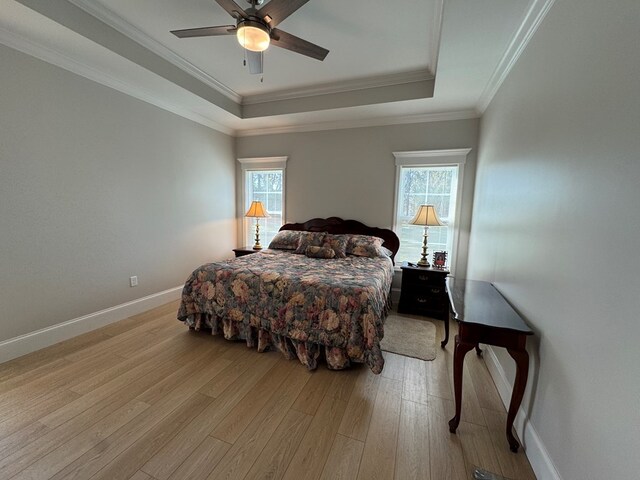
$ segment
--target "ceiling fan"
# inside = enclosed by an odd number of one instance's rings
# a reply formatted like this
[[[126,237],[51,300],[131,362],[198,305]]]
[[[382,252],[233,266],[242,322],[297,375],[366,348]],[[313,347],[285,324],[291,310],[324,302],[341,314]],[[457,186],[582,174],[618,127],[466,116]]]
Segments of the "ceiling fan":
[[[276,28],[275,27],[310,0],[272,0],[260,8],[255,8],[263,4],[264,0],[247,0],[252,6],[244,10],[237,5],[234,0],[214,0],[236,20],[236,25],[229,25],[184,29],[171,31],[176,37],[183,38],[230,35],[236,35],[239,43],[245,48],[250,73],[259,74],[263,72],[263,53],[270,44],[319,60],[323,61],[329,52],[328,50]]]

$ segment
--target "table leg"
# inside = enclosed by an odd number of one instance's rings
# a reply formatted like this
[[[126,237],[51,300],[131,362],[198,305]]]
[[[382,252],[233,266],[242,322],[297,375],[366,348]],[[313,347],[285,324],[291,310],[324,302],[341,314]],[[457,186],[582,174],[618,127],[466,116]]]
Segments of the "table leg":
[[[469,350],[473,349],[475,345],[473,344],[462,342],[459,335],[456,335],[455,339],[454,358],[454,363],[453,367],[454,371],[454,382],[455,404],[455,415],[449,422],[449,429],[451,433],[455,433],[460,421],[462,394],[462,380],[464,357]]]
[[[513,423],[516,415],[521,403],[527,382],[528,372],[529,357],[526,350],[518,350],[508,349],[508,352],[515,361],[517,367],[515,381],[508,411],[506,427],[506,435],[512,452],[517,453],[519,444],[512,432]]]
[[[444,318],[445,337],[443,341],[441,343],[441,348],[445,348],[446,344],[448,343],[449,335],[449,322],[450,318],[448,312],[447,315],[445,319]]]

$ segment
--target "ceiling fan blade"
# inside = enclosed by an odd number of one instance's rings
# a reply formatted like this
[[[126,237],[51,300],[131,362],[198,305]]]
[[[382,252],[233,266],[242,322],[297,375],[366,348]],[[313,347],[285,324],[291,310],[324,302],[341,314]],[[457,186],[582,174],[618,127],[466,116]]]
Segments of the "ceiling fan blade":
[[[249,69],[250,74],[263,74],[263,52],[257,52],[246,50],[247,61]]]
[[[232,35],[236,33],[236,25],[226,25],[224,26],[218,26],[195,28],[186,29],[178,30],[174,30],[169,32],[180,38],[201,37],[213,36],[228,35]]]
[[[267,15],[272,20],[266,20],[272,28],[273,27],[280,23],[310,0],[271,0],[257,11],[264,19]]]
[[[295,36],[278,29],[271,29],[271,44],[318,60],[323,61],[329,52],[328,50]]]
[[[214,0],[233,17],[237,19],[240,17],[244,18],[248,18],[248,16],[243,9],[239,6],[232,0]]]

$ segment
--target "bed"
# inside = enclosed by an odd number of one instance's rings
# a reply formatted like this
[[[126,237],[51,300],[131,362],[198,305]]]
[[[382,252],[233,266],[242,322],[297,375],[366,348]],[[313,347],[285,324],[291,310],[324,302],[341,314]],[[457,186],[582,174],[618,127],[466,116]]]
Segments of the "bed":
[[[184,287],[177,318],[193,330],[211,330],[211,334],[222,334],[227,340],[242,340],[260,352],[276,348],[289,359],[297,358],[310,369],[315,369],[323,358],[329,369],[341,370],[354,363],[365,363],[374,373],[380,373],[385,363],[379,345],[385,331],[383,325],[390,306],[390,291],[393,274],[393,259],[399,247],[399,240],[393,231],[368,226],[356,221],[332,217],[284,225],[268,249],[234,259],[202,265],[191,274]],[[344,258],[314,258],[319,255],[343,254],[349,252]]]

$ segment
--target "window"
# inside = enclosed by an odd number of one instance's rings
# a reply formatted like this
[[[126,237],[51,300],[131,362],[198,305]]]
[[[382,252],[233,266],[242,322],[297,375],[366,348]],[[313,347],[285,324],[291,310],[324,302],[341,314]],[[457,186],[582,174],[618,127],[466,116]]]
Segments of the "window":
[[[266,248],[284,222],[285,190],[285,175],[286,157],[269,157],[265,158],[240,159],[243,171],[243,207],[241,213],[243,217],[243,231],[244,245],[253,245],[255,241],[255,218],[247,218],[243,215],[248,209],[252,201],[261,201],[270,216],[260,220],[260,243]]]
[[[284,170],[247,170],[245,174],[245,206],[244,211],[247,211],[252,201],[261,201],[269,214],[268,218],[260,219],[260,240],[262,245],[266,247],[275,235],[283,223],[283,186]],[[255,218],[245,218],[245,245],[253,245],[255,242]]]
[[[394,229],[400,240],[400,248],[396,256],[396,264],[406,261],[415,262],[420,258],[423,239],[424,228],[409,224],[421,204],[433,204],[445,227],[429,227],[428,248],[429,262],[432,263],[433,252],[443,250],[448,252],[448,266],[454,269],[457,244],[457,222],[462,179],[462,169],[469,149],[463,150],[428,151],[422,152],[395,152],[397,170],[396,203]]]

